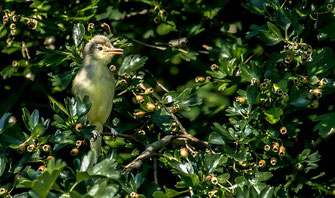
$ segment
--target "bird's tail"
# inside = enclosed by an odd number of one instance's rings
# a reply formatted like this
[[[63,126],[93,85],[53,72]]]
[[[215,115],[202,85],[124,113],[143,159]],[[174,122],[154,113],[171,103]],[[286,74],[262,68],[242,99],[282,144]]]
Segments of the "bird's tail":
[[[100,136],[98,136],[96,140],[92,139],[90,140],[90,144],[91,150],[95,150],[96,151],[96,155],[95,164],[97,161],[99,156],[101,155],[102,151],[102,137]],[[100,123],[95,122],[95,123],[91,124],[96,126],[96,127],[95,131],[96,129],[99,133],[103,132],[103,125]]]

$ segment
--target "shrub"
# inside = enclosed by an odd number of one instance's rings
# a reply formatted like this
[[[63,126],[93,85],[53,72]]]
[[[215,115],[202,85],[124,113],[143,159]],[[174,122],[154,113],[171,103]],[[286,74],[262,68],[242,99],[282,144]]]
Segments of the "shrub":
[[[0,139],[0,196],[5,197],[223,197],[323,197],[334,194],[334,172],[331,162],[333,157],[330,153],[335,125],[334,98],[335,55],[332,43],[335,38],[333,31],[335,20],[334,1],[287,1],[249,0],[242,3],[235,1],[134,1],[73,1],[62,3],[54,0],[46,1],[19,1],[5,0],[0,3],[2,18],[0,33],[2,52],[7,57],[2,59]],[[74,98],[71,93],[71,83],[81,64],[83,47],[95,34],[103,34],[109,37],[115,46],[125,49],[125,55],[114,58],[109,68],[115,74],[117,88],[113,111],[102,135],[104,140],[103,153],[95,164],[96,153],[88,147],[95,126],[89,125],[86,115],[90,108],[90,98]],[[111,132],[117,132],[114,138]]]

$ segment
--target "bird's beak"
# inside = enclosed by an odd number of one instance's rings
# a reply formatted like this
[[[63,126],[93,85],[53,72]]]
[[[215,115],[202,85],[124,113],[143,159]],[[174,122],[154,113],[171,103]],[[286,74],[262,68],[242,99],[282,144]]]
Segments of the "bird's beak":
[[[105,51],[106,52],[110,54],[117,55],[123,54],[123,52],[124,50],[120,48],[112,48]]]

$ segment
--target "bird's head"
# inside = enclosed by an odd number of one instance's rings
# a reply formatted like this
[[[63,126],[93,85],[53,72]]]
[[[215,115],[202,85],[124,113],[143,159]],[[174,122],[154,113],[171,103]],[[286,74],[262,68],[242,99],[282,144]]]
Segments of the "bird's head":
[[[99,62],[105,65],[109,62],[110,62],[113,56],[117,54],[123,54],[123,49],[118,48],[114,48],[113,46],[107,37],[102,35],[96,35],[87,43],[84,49],[84,58],[88,58],[95,61]]]

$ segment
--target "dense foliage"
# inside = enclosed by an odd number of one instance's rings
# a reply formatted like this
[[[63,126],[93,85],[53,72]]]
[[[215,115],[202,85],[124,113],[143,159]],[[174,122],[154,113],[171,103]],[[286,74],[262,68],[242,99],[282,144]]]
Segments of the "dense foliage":
[[[95,0],[87,1],[27,0],[2,0],[0,4],[2,23],[0,27],[0,44],[2,53],[0,99],[0,197],[150,197],[159,198],[182,197],[324,197],[335,193],[334,169],[332,163],[335,122],[334,99],[335,56],[333,43],[335,39],[335,9],[333,0],[247,0],[241,1],[177,0],[164,1],[144,0],[133,1]],[[95,164],[95,152],[90,151],[89,143],[94,127],[89,125],[86,115],[90,107],[88,96],[81,100],[71,95],[71,82],[81,64],[83,46],[96,34],[107,35],[115,46],[123,48],[126,53],[113,59],[109,67],[117,78],[117,88],[113,111],[102,135],[104,141],[103,154]],[[111,131],[117,132],[117,137],[113,137]]]

